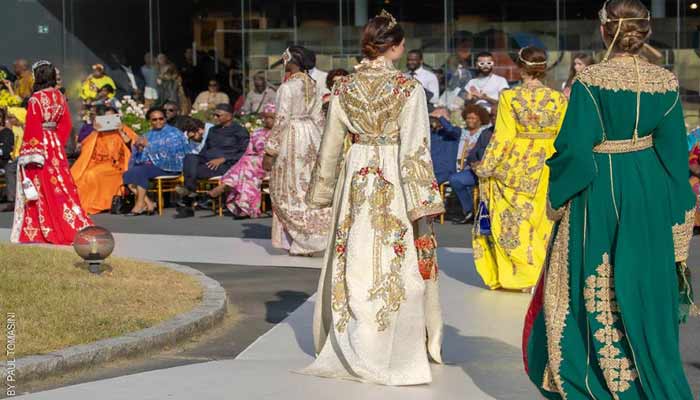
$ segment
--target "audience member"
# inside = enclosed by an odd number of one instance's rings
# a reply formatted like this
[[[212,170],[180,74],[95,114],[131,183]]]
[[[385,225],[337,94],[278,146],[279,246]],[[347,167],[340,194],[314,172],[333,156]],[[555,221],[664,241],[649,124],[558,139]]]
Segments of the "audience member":
[[[326,81],[328,73],[317,68],[316,65],[317,59],[316,54],[314,51],[307,48],[307,50],[309,53],[309,60],[311,63],[311,69],[307,72],[316,83],[316,87],[319,92],[319,95],[322,96],[330,93],[330,89],[329,91],[324,84]]]
[[[200,93],[194,101],[193,108],[195,111],[206,110],[213,110],[217,105],[222,103],[229,104],[229,96],[225,93],[220,91],[220,86],[218,82],[212,79],[208,83],[208,89]]]
[[[488,52],[483,52],[477,55],[477,76],[469,81],[465,87],[466,91],[465,96],[468,101],[472,101],[488,110],[497,105],[501,91],[509,88],[507,80],[501,76],[495,74],[493,71],[495,63],[493,55]]]
[[[472,211],[474,207],[473,200],[473,189],[478,184],[478,180],[467,161],[468,156],[470,152],[475,146],[483,130],[490,127],[490,117],[488,112],[483,107],[476,105],[468,105],[463,112],[463,117],[467,124],[467,128],[462,130],[459,144],[456,172],[449,177],[450,186],[458,197],[464,214],[462,218],[457,218],[454,222],[458,224],[466,224],[473,216]]]
[[[334,69],[328,72],[327,77],[325,83],[326,88],[327,88],[329,92],[322,96],[322,109],[325,116],[328,110],[331,92],[334,84],[338,81],[344,76],[348,76],[350,74],[347,70],[340,68]]]
[[[183,201],[179,204],[178,217],[190,217],[194,215],[194,211],[192,207],[196,193],[198,180],[224,175],[235,163],[239,161],[247,149],[250,138],[247,130],[233,120],[234,110],[230,104],[223,103],[216,106],[214,116],[218,123],[210,131],[203,148],[198,154],[189,154],[185,157],[183,167],[184,187],[178,187],[178,193],[183,196]]]
[[[1,79],[4,73],[4,70],[0,75],[0,107],[3,108],[9,107],[18,106],[22,104],[23,99],[16,95],[14,90],[13,85],[9,80],[5,79]]]
[[[157,90],[158,86],[158,79],[159,71],[157,66],[151,53],[146,53],[144,57],[144,64],[141,68],[141,73],[143,77],[145,86],[144,87],[144,107],[149,108],[155,103],[158,98],[158,94]]]
[[[109,67],[109,74],[112,78],[116,87],[115,89],[116,97],[120,99],[127,95],[135,98],[139,98],[141,94],[141,89],[144,85],[140,77],[135,74],[131,66],[126,64],[122,55],[113,52],[110,56],[108,65]]]
[[[34,80],[28,61],[25,59],[17,59],[14,64],[14,72],[17,78],[15,82],[14,93],[18,96],[23,100],[24,100],[30,97],[33,91]]]
[[[447,182],[450,176],[456,172],[456,167],[459,142],[462,133],[460,128],[452,125],[449,121],[449,111],[443,107],[438,107],[430,114],[431,140],[431,156],[435,175],[439,184]]]
[[[171,101],[165,101],[162,108],[165,114],[166,118],[168,124],[176,128],[181,131],[183,131],[183,124],[187,116],[180,115],[180,110],[175,102]]]
[[[593,58],[590,54],[584,53],[577,53],[572,56],[572,62],[570,68],[569,75],[567,79],[562,85],[562,91],[568,99],[570,95],[571,89],[575,76],[585,68],[590,65],[594,64],[595,62]]]
[[[174,127],[166,124],[165,113],[161,108],[152,108],[147,113],[146,117],[151,125],[151,130],[142,136],[136,138],[132,144],[132,160],[131,167],[123,176],[123,181],[136,196],[135,204],[129,216],[135,216],[153,213],[157,205],[147,195],[147,190],[149,186],[149,180],[159,176],[179,175],[182,171],[184,157],[190,151],[190,147],[184,134]]]
[[[256,73],[253,79],[253,90],[250,91],[246,97],[243,106],[240,111],[247,114],[252,113],[258,113],[262,111],[267,104],[275,104],[276,91],[268,86],[264,72],[260,72]]]
[[[190,154],[199,154],[203,148],[205,144],[210,130],[213,126],[213,124],[207,123],[195,118],[189,117],[182,117],[181,122],[178,127],[185,135],[190,143],[191,149]]]
[[[445,65],[446,78],[447,82],[447,91],[456,91],[455,95],[459,95],[466,85],[472,78],[474,74],[471,68],[471,49],[473,45],[473,38],[471,34],[467,32],[457,32],[454,41],[455,41],[456,53],[448,59]]]
[[[14,203],[16,195],[17,179],[17,161],[23,141],[24,129],[27,112],[25,108],[17,107],[7,107],[6,126],[12,130],[14,136],[13,139],[14,146],[9,160],[5,166],[6,192],[8,203],[5,208],[0,211],[4,212],[14,212]]]
[[[107,85],[113,89],[112,94],[109,98],[113,97],[114,89],[116,89],[116,85],[112,78],[105,74],[105,67],[101,64],[96,64],[92,66],[92,71],[93,71],[83,83],[80,93],[80,97],[86,104],[97,100],[100,90]]]
[[[9,126],[7,116],[7,112],[5,108],[0,108],[0,176],[7,176],[7,167],[12,161],[12,155],[14,148],[14,134]]]
[[[174,103],[177,107],[181,115],[188,115],[190,111],[190,103],[185,94],[178,71],[173,64],[167,64],[161,69],[158,81],[158,93],[159,103],[164,105],[169,102]]]
[[[430,92],[433,96],[428,98],[429,102],[433,104],[437,104],[440,94],[439,83],[435,74],[424,68],[423,63],[423,54],[421,50],[414,49],[408,52],[407,59],[407,74],[412,77],[418,80],[426,90]]]
[[[230,189],[226,203],[227,207],[236,218],[248,217],[255,218],[259,217],[261,213],[261,204],[262,198],[261,185],[266,173],[263,167],[263,160],[265,152],[265,145],[275,122],[275,105],[268,102],[262,112],[264,126],[251,133],[249,144],[243,157],[226,172],[222,179],[221,184],[207,194],[211,197],[217,197],[223,194],[226,190]]]
[[[202,81],[202,76],[201,69],[196,61],[197,56],[194,52],[192,48],[187,48],[184,53],[184,63],[180,69],[180,74],[182,78],[182,83],[186,96],[191,99],[195,98],[200,90],[204,85],[204,81]]]
[[[78,133],[76,141],[78,145],[89,135],[94,131],[94,123],[96,115],[96,105],[92,104],[88,106],[87,113],[87,120],[83,124],[80,129]]]
[[[128,167],[131,156],[130,145],[136,140],[137,136],[135,132],[127,126],[121,125],[115,130],[103,131],[99,123],[95,123],[93,132],[88,135],[82,142],[80,155],[71,168],[71,173],[76,185],[83,209],[90,215],[99,213],[110,209],[113,196],[120,194],[122,186],[122,176]],[[113,107],[100,105],[96,108],[96,115],[115,115],[119,112]]]

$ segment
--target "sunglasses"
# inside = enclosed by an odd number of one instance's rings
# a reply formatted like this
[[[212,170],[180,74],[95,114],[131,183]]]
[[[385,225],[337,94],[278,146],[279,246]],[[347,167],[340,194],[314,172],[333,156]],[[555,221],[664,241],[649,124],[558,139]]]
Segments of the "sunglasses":
[[[163,121],[166,119],[163,117],[158,117],[156,118],[151,118],[150,121],[152,122]]]
[[[175,112],[178,111],[174,108],[164,108],[164,111],[169,112]]]
[[[484,67],[489,66],[487,67],[492,67],[494,66],[494,62],[492,61],[481,61],[476,64],[480,67]]]

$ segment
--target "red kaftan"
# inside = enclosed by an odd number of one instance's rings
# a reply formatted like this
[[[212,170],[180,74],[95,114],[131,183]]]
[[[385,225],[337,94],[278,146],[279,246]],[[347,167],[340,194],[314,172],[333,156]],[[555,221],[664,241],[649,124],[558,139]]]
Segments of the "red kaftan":
[[[17,199],[15,204],[15,215],[12,233],[12,241],[16,243],[48,243],[66,245],[72,244],[76,232],[93,223],[81,207],[76,187],[72,178],[65,152],[65,145],[69,137],[72,127],[69,110],[65,98],[60,91],[50,88],[34,93],[28,103],[24,138],[18,162],[19,167]],[[39,194],[39,200],[30,201],[25,198],[21,185],[23,177],[22,165],[27,176],[34,184]]]

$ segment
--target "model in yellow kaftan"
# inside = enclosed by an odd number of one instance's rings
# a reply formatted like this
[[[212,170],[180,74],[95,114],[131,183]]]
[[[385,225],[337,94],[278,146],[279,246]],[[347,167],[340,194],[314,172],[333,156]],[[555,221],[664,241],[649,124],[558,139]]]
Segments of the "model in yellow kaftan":
[[[547,245],[553,224],[546,216],[546,196],[549,171],[544,162],[554,153],[554,141],[562,123],[566,108],[566,100],[563,94],[545,87],[537,80],[523,86],[502,92],[499,103],[495,132],[480,164],[475,171],[479,178],[481,199],[486,203],[491,219],[491,236],[475,235],[473,240],[474,258],[477,270],[486,285],[491,288],[521,289],[533,286],[537,281],[545,258]]]

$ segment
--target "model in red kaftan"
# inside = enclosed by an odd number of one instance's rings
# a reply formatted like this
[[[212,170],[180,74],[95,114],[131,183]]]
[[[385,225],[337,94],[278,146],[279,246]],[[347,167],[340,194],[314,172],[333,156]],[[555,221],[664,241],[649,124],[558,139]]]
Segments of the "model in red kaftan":
[[[16,206],[11,240],[16,243],[47,243],[65,245],[71,244],[77,231],[93,223],[81,207],[76,187],[72,178],[65,152],[65,145],[71,132],[72,124],[66,99],[60,91],[53,88],[49,88],[34,93],[28,103],[24,138],[18,162],[19,170]],[[38,200],[27,200],[22,189],[22,181],[25,175],[32,181],[39,194]]]

